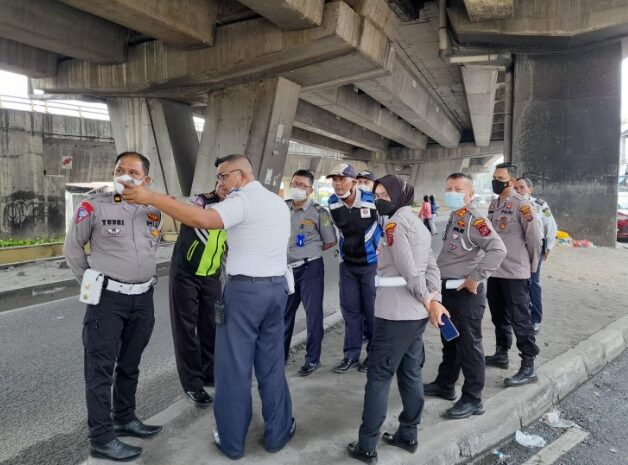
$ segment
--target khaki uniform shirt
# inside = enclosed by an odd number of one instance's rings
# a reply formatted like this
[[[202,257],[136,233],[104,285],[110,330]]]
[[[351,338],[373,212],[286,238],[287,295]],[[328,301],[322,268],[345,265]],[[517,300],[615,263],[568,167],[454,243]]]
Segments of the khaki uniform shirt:
[[[64,252],[67,263],[80,282],[85,271],[91,268],[114,280],[127,283],[140,283],[149,281],[156,274],[156,251],[161,238],[162,215],[160,211],[150,206],[131,205],[121,200],[120,196],[111,192],[96,195],[82,202],[76,212],[71,226],[65,239]],[[89,263],[83,246],[90,243],[90,256]]]
[[[302,208],[296,209],[292,200],[286,202],[290,209],[291,219],[291,234],[289,242],[288,257],[288,263],[293,263],[304,259],[313,260],[322,257],[322,245],[337,242],[336,232],[331,220],[330,215],[326,209],[308,198]],[[304,234],[304,246],[297,246],[297,234]]]
[[[441,287],[440,274],[431,249],[431,234],[410,207],[402,207],[390,217],[384,226],[384,236],[380,242],[379,249],[377,273],[379,277],[402,277],[408,282],[406,286],[377,288],[375,304],[375,317],[390,320],[418,320],[427,318],[428,314],[423,303],[424,299],[433,291],[439,291],[436,300],[441,301],[440,291]]]
[[[532,271],[536,271],[540,257],[542,240],[533,207],[528,200],[514,192],[503,201],[498,197],[493,200],[489,206],[488,213],[488,218],[506,246],[507,254],[499,269],[493,273],[491,277],[509,279],[529,279]]]
[[[479,211],[475,205],[468,205],[460,209],[452,212],[443,237],[444,244],[437,260],[442,279],[460,279],[469,277],[477,282],[484,280],[500,266],[506,255],[506,248],[501,238],[495,231],[492,225]]]

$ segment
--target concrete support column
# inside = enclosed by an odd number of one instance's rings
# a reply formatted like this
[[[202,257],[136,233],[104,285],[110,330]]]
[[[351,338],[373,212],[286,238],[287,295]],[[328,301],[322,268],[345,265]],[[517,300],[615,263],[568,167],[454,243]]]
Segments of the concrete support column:
[[[622,50],[620,42],[576,53],[557,55],[518,55],[515,64],[513,138],[513,161],[520,169],[521,174],[531,178],[536,184],[536,193],[550,204],[560,229],[568,231],[575,238],[587,238],[597,245],[614,246],[616,239],[617,178],[619,161]]]
[[[415,192],[415,199],[422,200],[424,195],[434,195],[439,203],[443,205],[443,195],[447,177],[454,172],[461,172],[465,164],[465,159],[467,164],[469,159],[463,158],[454,158],[454,159],[420,163],[416,169],[417,171],[414,184]]]
[[[297,106],[300,86],[283,78],[273,78],[257,82],[244,84],[213,92],[208,95],[208,104],[203,133],[194,176],[193,190],[202,190],[214,185],[216,178],[216,169],[214,165],[216,158],[235,153],[245,153],[252,161],[255,174],[263,185],[274,192],[279,190],[288,151],[289,142]]]
[[[136,151],[148,157],[151,162],[151,176],[153,180],[153,188],[177,197],[190,195],[194,168],[199,145],[199,141],[194,125],[191,107],[180,103],[157,99],[133,98],[116,98],[108,100],[112,130],[117,152]]]

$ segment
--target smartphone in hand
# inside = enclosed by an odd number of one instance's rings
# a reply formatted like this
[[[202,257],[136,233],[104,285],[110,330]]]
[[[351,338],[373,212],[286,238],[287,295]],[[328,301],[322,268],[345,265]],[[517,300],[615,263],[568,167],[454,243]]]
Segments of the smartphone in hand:
[[[441,321],[445,324],[442,326],[440,326],[441,333],[444,339],[448,342],[458,337],[459,333],[457,329],[451,321],[450,318],[445,315],[441,315]]]

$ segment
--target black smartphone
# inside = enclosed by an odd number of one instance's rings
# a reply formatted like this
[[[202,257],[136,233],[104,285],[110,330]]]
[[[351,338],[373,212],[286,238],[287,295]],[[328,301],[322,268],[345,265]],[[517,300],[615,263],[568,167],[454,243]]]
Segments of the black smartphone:
[[[451,321],[450,318],[445,315],[441,315],[441,321],[445,324],[442,326],[440,326],[441,333],[444,339],[448,342],[458,337],[459,333],[457,329]]]

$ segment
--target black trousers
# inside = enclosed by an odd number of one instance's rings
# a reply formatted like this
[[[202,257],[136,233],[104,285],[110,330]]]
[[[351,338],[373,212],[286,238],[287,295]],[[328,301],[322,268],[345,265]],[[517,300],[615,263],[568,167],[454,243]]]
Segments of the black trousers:
[[[531,319],[529,285],[529,279],[507,279],[490,277],[487,283],[487,298],[491,314],[492,321],[495,327],[496,345],[508,350],[512,345],[512,332],[514,331],[517,347],[522,355],[534,358],[540,351],[536,343],[534,329]]]
[[[428,320],[391,321],[375,317],[374,324],[374,333],[369,353],[368,369],[361,426],[359,430],[359,444],[364,449],[374,452],[379,439],[380,429],[386,418],[390,385],[393,377],[396,373],[398,386],[402,401],[403,409],[399,416],[399,427],[397,431],[403,439],[417,440],[417,426],[420,422],[424,401],[421,368],[425,359],[422,337]]]
[[[485,299],[484,284],[479,284],[477,294],[472,294],[467,290],[445,289],[445,281],[443,281],[442,294],[443,304],[449,312],[453,323],[459,331],[459,337],[448,342],[441,336],[443,347],[443,359],[439,367],[436,383],[447,389],[453,389],[461,371],[464,376],[464,381],[461,400],[465,402],[477,402],[481,400],[481,395],[485,381],[485,366],[482,342],[482,320],[485,308]]]
[[[215,327],[213,317],[213,310],[214,304],[221,296],[221,284],[219,278],[214,276],[207,277],[197,276],[171,262],[169,288],[170,316],[177,370],[184,391],[199,391],[206,385],[214,383],[214,365]]]
[[[88,304],[83,324],[84,366],[89,433],[92,444],[104,444],[114,439],[112,415],[114,422],[124,424],[135,419],[135,397],[139,374],[139,365],[143,351],[150,339],[154,324],[153,288],[147,293],[132,296],[104,290],[99,304],[94,306]],[[113,384],[113,409],[111,390]]]

